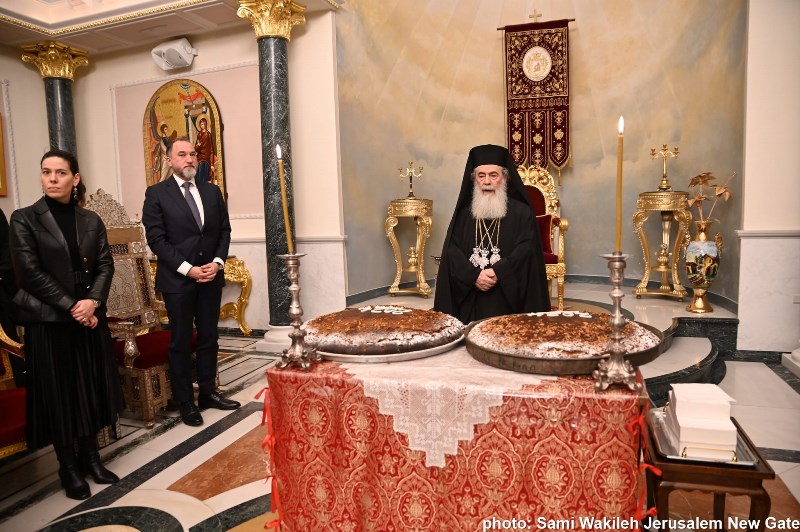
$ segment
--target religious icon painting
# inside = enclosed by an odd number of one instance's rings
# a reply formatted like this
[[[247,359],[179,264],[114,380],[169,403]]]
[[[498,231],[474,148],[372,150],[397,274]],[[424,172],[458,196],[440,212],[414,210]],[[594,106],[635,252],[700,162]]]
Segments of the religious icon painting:
[[[147,186],[151,185],[171,176],[171,170],[166,160],[166,149],[176,138],[187,137],[194,145],[197,153],[198,161],[196,180],[209,182],[220,187],[223,197],[227,197],[225,189],[222,143],[222,126],[219,111],[215,100],[208,90],[197,82],[186,79],[168,81],[154,93],[148,104],[143,117],[143,139]]]

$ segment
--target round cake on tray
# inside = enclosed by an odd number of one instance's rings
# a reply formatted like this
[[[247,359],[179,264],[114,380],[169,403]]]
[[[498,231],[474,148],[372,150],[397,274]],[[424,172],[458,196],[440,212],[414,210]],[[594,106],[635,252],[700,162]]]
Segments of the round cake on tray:
[[[383,355],[415,352],[445,346],[460,339],[463,334],[464,325],[454,317],[437,311],[411,308],[398,305],[369,305],[355,308],[350,308],[313,318],[304,324],[306,344],[317,349],[319,352],[346,355]]]
[[[483,320],[474,324],[466,335],[467,349],[475,358],[494,366],[534,373],[559,374],[579,374],[590,373],[596,366],[596,359],[610,355],[612,329],[609,320],[609,315],[578,311],[553,311],[500,316]],[[657,356],[662,337],[654,328],[632,321],[626,321],[623,331],[623,346],[627,355],[640,353],[647,358],[635,361],[640,364],[648,362]]]

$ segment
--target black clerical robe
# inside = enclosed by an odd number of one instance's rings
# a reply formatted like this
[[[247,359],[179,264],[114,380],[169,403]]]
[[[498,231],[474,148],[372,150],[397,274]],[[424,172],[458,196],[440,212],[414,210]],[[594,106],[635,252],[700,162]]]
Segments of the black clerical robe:
[[[437,297],[437,309],[453,315],[465,324],[475,320],[501,315],[545,310],[549,310],[549,299],[546,286],[531,275],[531,271],[543,271],[543,264],[535,264],[541,256],[540,246],[532,209],[528,205],[510,197],[507,215],[500,221],[499,236],[500,260],[492,266],[499,282],[485,293],[474,286],[481,270],[468,260],[475,246],[476,235],[475,220],[468,205],[461,208],[454,222],[451,237],[443,258],[447,260],[444,270],[446,274],[437,278],[437,292],[449,292],[448,302]],[[442,283],[449,283],[443,288]]]

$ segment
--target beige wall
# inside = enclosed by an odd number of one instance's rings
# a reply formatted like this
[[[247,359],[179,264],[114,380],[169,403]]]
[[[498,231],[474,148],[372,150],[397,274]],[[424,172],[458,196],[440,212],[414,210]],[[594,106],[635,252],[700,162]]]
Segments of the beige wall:
[[[675,188],[683,188],[688,177],[706,169],[722,176],[736,170],[735,199],[718,210],[727,244],[723,277],[711,290],[736,300],[739,287],[737,230],[799,230],[797,167],[797,73],[789,70],[777,84],[769,81],[790,56],[773,52],[797,48],[797,32],[784,32],[778,44],[771,38],[776,21],[791,26],[798,17],[795,0],[759,0],[748,30],[761,38],[746,40],[748,3],[742,0],[643,2],[572,0],[535,5],[548,18],[572,17],[573,163],[564,173],[561,193],[571,226],[568,236],[569,273],[607,276],[598,254],[607,251],[612,238],[616,124],[619,113],[626,117],[624,216],[630,220],[638,192],[655,189],[661,166],[649,159],[649,149],[665,142],[681,146],[681,156],[669,166]],[[388,285],[395,269],[383,230],[387,201],[406,195],[406,185],[395,174],[411,160],[425,167],[425,177],[414,185],[418,196],[436,199],[431,254],[441,242],[469,146],[484,142],[504,143],[502,116],[502,82],[496,77],[502,55],[498,25],[526,21],[534,2],[521,0],[467,0],[462,3],[397,3],[382,11],[366,0],[350,0],[337,13],[311,14],[305,27],[295,29],[289,46],[291,118],[295,175],[296,229],[300,241],[338,241],[347,235],[348,294]],[[120,169],[118,117],[114,102],[116,90],[146,83],[160,84],[170,78],[149,60],[149,49],[91,58],[92,66],[78,70],[74,88],[79,157],[90,184],[117,193],[128,168]],[[20,50],[0,46],[0,77],[10,195],[0,201],[6,214],[39,198],[38,161],[48,142],[43,84],[37,69],[20,61]],[[191,69],[177,73],[181,77],[204,75],[257,61],[256,43],[250,27],[191,39],[200,52]],[[235,239],[244,247],[253,270],[262,276],[263,220],[255,204],[231,201]],[[247,193],[249,202],[261,195],[259,139],[249,132],[241,142],[250,147],[247,156],[236,155],[228,174],[229,190]],[[222,110],[227,129],[259,130],[258,113],[227,104]],[[641,275],[641,252],[633,232],[626,229],[622,248],[633,255],[626,276]],[[122,196],[132,215],[140,208],[141,198]],[[249,316],[253,327],[267,322],[264,309]],[[125,128],[125,134],[141,129],[141,116]],[[241,87],[248,100],[258,93],[258,87]],[[745,74],[745,52],[750,62]],[[651,242],[659,238],[654,227]],[[749,83],[745,101],[744,79]],[[745,137],[745,102],[748,110]]]
[[[73,88],[73,95],[79,160],[89,191],[102,188],[122,201],[131,217],[141,213],[145,185],[142,121],[146,103],[158,87],[172,78],[191,78],[205,85],[217,99],[224,124],[225,168],[233,230],[232,253],[245,258],[254,281],[246,318],[251,328],[268,328],[266,261],[264,242],[263,191],[257,41],[250,25],[238,29],[190,38],[198,53],[190,69],[165,73],[151,60],[149,47],[90,58],[90,67],[77,70]],[[330,12],[309,13],[305,26],[295,29],[288,45],[296,228],[298,248],[343,246],[336,98],[334,13]],[[20,61],[21,50],[0,46],[0,79],[11,113],[7,120],[7,167],[16,167],[19,195],[0,199],[0,206],[8,215],[19,206],[29,205],[41,195],[38,173],[39,158],[49,148],[44,85],[37,69]],[[341,272],[325,280],[336,288],[324,297],[303,296],[306,317],[343,308],[346,285],[343,263],[332,269]],[[331,276],[328,254],[318,267],[311,266],[304,271],[305,278]],[[239,286],[226,287],[225,301],[235,300]],[[223,326],[236,327],[234,320],[225,320]],[[334,251],[332,260],[344,261]],[[14,189],[13,176],[9,175],[9,186]]]
[[[7,198],[0,198],[0,205],[8,217],[15,208],[28,204],[41,195],[41,186],[39,182],[39,164],[41,155],[49,148],[46,111],[43,81],[37,70],[21,61],[21,50],[0,46],[0,79],[3,83],[3,115],[7,184],[10,194]]]
[[[737,234],[741,240],[739,260],[740,270],[738,350],[797,351],[800,347],[800,279],[797,272],[800,259],[800,156],[797,147],[800,142],[800,99],[800,64],[794,51],[800,48],[800,3],[794,0],[759,0],[750,3],[748,34],[747,107],[745,147],[746,161],[744,196],[744,226]]]
[[[745,196],[743,230],[800,230],[800,105],[800,65],[796,54],[800,47],[800,3],[795,0],[758,0],[751,4],[748,46],[747,81],[746,156],[744,192]]]
[[[144,159],[142,143],[142,117],[148,100],[159,86],[170,79],[188,77],[204,84],[217,97],[225,129],[223,136],[226,159],[226,173],[235,238],[252,239],[264,236],[257,42],[251,28],[247,26],[223,33],[193,37],[190,41],[199,52],[190,69],[167,73],[157,67],[151,59],[149,47],[90,58],[90,65],[77,70],[73,88],[73,95],[79,161],[89,190],[102,188],[120,198],[132,216],[140,212],[144,193]],[[295,30],[289,43],[291,112],[295,189],[296,231],[299,238],[342,237],[339,192],[338,142],[336,129],[333,12],[309,14],[305,26]],[[30,178],[20,183],[20,205],[29,205],[41,194],[38,178],[39,157],[49,148],[43,81],[36,68],[20,61],[21,51],[0,46],[0,80],[7,79],[13,124],[14,152],[6,157]],[[120,101],[118,93],[135,94]]]
[[[350,294],[390,284],[396,268],[383,228],[388,201],[406,194],[407,186],[397,178],[397,168],[412,161],[425,167],[423,178],[415,184],[415,195],[434,200],[433,230],[427,255],[439,253],[460,185],[469,148],[485,142],[505,145],[502,32],[497,27],[528,22],[534,6],[548,19],[575,18],[569,25],[572,161],[562,174],[562,214],[570,220],[566,252],[568,273],[607,277],[607,264],[598,255],[612,251],[614,235],[617,124],[620,114],[625,116],[623,251],[630,254],[625,277],[639,280],[643,274],[642,250],[631,226],[638,193],[655,190],[661,177],[661,164],[649,157],[651,147],[680,146],[680,158],[668,162],[672,185],[684,190],[690,177],[708,170],[723,178],[735,172],[733,201],[714,210],[726,243],[726,257],[739,256],[735,230],[741,228],[744,121],[744,98],[747,4],[745,0],[607,1],[573,0],[545,3],[517,0],[465,0],[458,2],[395,2],[388,6],[367,0],[348,0],[337,13],[341,140]],[[738,286],[738,263],[731,259],[725,263],[712,290],[736,301]],[[646,225],[652,251],[661,241],[657,212]]]

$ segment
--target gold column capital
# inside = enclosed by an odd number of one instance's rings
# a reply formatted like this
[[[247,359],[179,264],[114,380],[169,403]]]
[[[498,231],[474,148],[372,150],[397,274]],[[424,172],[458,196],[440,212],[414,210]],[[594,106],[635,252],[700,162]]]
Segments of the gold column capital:
[[[32,63],[37,66],[43,78],[55,77],[73,80],[75,68],[89,65],[88,54],[86,50],[71,47],[55,41],[42,41],[36,44],[22,46],[23,53],[21,57],[23,62]]]
[[[241,18],[249,18],[257,37],[279,37],[290,41],[290,34],[293,26],[305,24],[304,12],[307,7],[292,0],[239,0],[239,7],[236,14]]]

